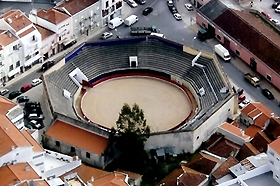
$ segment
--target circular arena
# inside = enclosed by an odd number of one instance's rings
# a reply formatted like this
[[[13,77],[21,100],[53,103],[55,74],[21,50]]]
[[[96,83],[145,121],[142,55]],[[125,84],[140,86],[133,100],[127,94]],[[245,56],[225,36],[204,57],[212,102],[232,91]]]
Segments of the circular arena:
[[[194,152],[205,139],[216,130],[218,126],[234,113],[235,95],[219,63],[212,53],[202,52],[198,57],[199,51],[167,39],[154,36],[147,36],[107,40],[90,43],[84,43],[75,49],[43,76],[45,92],[53,114],[58,119],[100,135],[108,137],[112,126],[113,128],[124,103],[132,104],[136,103],[143,109],[147,123],[152,128],[151,135],[146,144],[147,149],[169,148],[174,152]],[[138,58],[136,65],[131,63],[130,57]]]
[[[128,103],[129,105],[138,104],[144,112],[147,123],[150,127],[152,132],[155,131],[166,131],[175,127],[183,121],[187,120],[193,111],[193,106],[187,90],[169,81],[149,76],[130,75],[132,76],[129,76],[113,78],[103,81],[88,89],[81,100],[81,108],[83,115],[91,121],[109,129],[116,126],[115,124],[118,118],[118,115],[124,103]]]

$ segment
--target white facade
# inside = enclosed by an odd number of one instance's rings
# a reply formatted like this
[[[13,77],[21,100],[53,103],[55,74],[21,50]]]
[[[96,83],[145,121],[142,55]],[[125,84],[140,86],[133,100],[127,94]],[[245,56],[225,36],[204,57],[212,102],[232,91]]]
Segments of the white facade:
[[[120,16],[122,12],[122,9],[124,1],[116,0],[103,0],[102,2],[101,0],[102,16],[102,25],[104,26],[108,25],[108,22],[114,18]]]
[[[273,173],[273,177],[280,185],[280,156],[274,149],[269,146],[268,145],[267,156],[268,164]]]
[[[11,151],[8,153],[2,156],[0,156],[0,167],[8,164],[17,163],[21,163],[28,162],[32,160],[33,153],[32,148],[34,147],[30,146],[28,147],[20,147],[14,148],[16,147],[11,147]]]

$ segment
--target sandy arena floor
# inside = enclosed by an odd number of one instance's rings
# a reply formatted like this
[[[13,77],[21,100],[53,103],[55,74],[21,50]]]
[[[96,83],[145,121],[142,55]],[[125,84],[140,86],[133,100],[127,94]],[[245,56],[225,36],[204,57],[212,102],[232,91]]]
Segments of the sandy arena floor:
[[[137,103],[143,111],[148,124],[151,128],[151,131],[164,131],[174,127],[189,116],[192,107],[189,99],[183,90],[171,83],[159,79],[148,77],[133,76],[131,77],[123,77],[106,81],[101,83],[87,91],[81,102],[81,107],[84,114],[92,121],[108,128],[116,127],[116,122],[122,107],[126,102],[130,105]]]

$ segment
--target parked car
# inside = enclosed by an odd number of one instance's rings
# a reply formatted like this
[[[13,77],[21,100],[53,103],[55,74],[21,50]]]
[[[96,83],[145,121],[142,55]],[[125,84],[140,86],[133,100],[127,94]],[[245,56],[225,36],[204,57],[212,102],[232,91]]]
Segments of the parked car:
[[[135,2],[141,5],[144,5],[146,2],[146,0],[135,0]]]
[[[113,33],[109,32],[104,32],[102,35],[103,40],[104,39],[107,39],[113,36]]]
[[[20,91],[14,91],[10,93],[8,97],[9,99],[13,99],[22,94],[22,92]]]
[[[27,101],[25,104],[25,109],[30,110],[35,109],[33,108],[37,109],[35,108],[41,108],[40,102],[36,101]]]
[[[173,0],[168,0],[167,3],[167,4],[169,7],[173,7],[174,5]]]
[[[173,14],[178,13],[178,11],[176,7],[172,6],[173,7],[169,7],[170,12]]]
[[[42,80],[38,78],[32,80],[32,84],[31,84],[33,87],[38,85],[43,82],[42,81]]]
[[[147,7],[143,10],[142,14],[146,16],[152,12],[153,10],[153,8],[151,7]]]
[[[275,9],[276,14],[277,13],[280,13],[280,5],[278,5]]]
[[[280,25],[280,21],[276,19],[271,19],[269,20],[277,26],[279,26]]]
[[[245,95],[241,95],[239,96],[238,97],[238,104],[245,100],[246,98],[246,96]]]
[[[250,102],[250,100],[246,99],[244,100],[240,103],[239,104],[239,108],[241,109],[247,106]]]
[[[23,93],[27,91],[33,87],[31,84],[25,84],[27,85],[23,85],[20,90],[22,93]]]
[[[238,88],[237,90],[238,96],[242,95],[244,91],[242,88]]]
[[[136,2],[133,0],[127,0],[127,4],[133,8],[136,8],[138,6]]]
[[[271,18],[271,17],[267,12],[263,11],[261,12],[266,18],[266,19],[270,20]]]
[[[184,4],[185,8],[189,11],[193,11],[194,9],[194,8],[191,4],[187,3],[188,4]]]
[[[279,4],[280,6],[280,2],[274,2],[272,5],[273,10],[274,9],[278,7]]]
[[[42,121],[40,120],[31,120],[30,122],[29,120],[29,125],[31,125],[33,129],[38,129],[39,130],[45,127],[44,126],[44,125]]]
[[[29,101],[29,100],[28,96],[20,96],[17,98],[17,102],[20,103],[24,103],[28,101]]]
[[[178,13],[174,13],[173,16],[174,16],[176,20],[182,20],[182,18],[180,14]]]
[[[5,88],[0,90],[0,95],[3,96],[7,94],[8,92],[9,94],[9,90]]]
[[[42,71],[45,71],[52,67],[54,65],[54,61],[48,61],[44,63],[41,68]]]
[[[262,89],[262,94],[267,98],[271,100],[274,99],[274,96],[268,89],[264,88],[266,89]]]
[[[28,120],[32,121],[30,120],[44,120],[44,116],[41,114],[35,113],[31,113],[30,115],[29,113]]]

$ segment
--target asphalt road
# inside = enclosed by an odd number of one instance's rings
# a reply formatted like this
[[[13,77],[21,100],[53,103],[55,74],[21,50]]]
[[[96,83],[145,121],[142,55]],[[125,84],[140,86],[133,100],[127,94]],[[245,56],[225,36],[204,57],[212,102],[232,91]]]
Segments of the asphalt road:
[[[175,19],[168,9],[167,5],[165,0],[147,0],[147,3],[144,5],[140,5],[136,8],[130,8],[130,14],[134,14],[139,17],[139,21],[132,26],[150,26],[155,25],[160,32],[164,34],[166,38],[171,40],[203,50],[210,52],[213,52],[213,48],[214,44],[219,42],[214,39],[202,42],[195,38],[196,36],[196,32],[191,25],[196,23],[190,21],[195,19],[195,11],[188,11],[182,6],[178,7],[179,12],[182,16],[183,20],[181,21],[176,21]],[[228,77],[233,83],[235,86],[240,87],[244,89],[246,95],[252,100],[261,102],[270,109],[278,115],[280,115],[280,110],[275,100],[269,100],[261,94],[261,88],[254,88],[251,84],[247,83],[244,79],[243,73],[236,67],[231,63],[226,63],[219,58],[218,58],[224,70]],[[26,93],[32,100],[36,100],[41,102],[42,107],[44,114],[46,118],[44,123],[48,126],[44,130],[48,127],[49,123],[51,120],[50,116],[47,116],[50,112],[44,95],[42,89],[42,85],[39,86],[30,90]],[[32,79],[40,77],[41,72],[33,72],[15,83],[7,88],[11,91],[15,90],[19,90],[22,85],[31,83]],[[117,34],[121,37],[130,37],[130,28],[124,25],[122,25],[115,30],[110,30],[106,27],[103,31],[110,31],[115,35],[111,39],[116,37]],[[142,13],[143,9],[148,6],[152,6],[155,10],[147,16],[143,16]],[[101,34],[103,33],[99,33],[89,40],[92,41],[96,41],[101,39]],[[185,1],[187,4],[187,0],[181,0],[179,1]],[[232,59],[232,63],[235,59]]]

